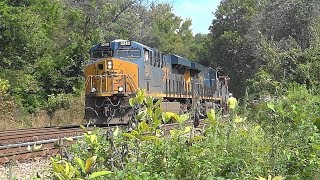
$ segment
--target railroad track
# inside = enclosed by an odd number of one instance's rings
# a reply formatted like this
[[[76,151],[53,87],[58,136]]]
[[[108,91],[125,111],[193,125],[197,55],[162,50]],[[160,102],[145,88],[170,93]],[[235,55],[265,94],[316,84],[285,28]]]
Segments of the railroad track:
[[[54,127],[36,128],[13,130],[9,130],[0,132],[0,164],[7,163],[11,161],[19,161],[31,159],[38,157],[50,156],[61,152],[61,147],[62,141],[66,145],[74,142],[66,141],[63,140],[67,137],[71,138],[75,140],[76,139],[81,138],[84,132],[82,128],[78,126],[66,126],[62,127]],[[172,124],[166,124],[162,126],[163,130],[167,133],[172,129],[178,126],[177,122]],[[113,127],[100,127],[108,131]],[[192,125],[192,123],[187,123],[184,125]],[[200,123],[201,128],[205,123]]]
[[[32,159],[36,157],[46,156],[55,154],[59,153],[60,148],[59,147],[64,138],[69,137],[76,139],[82,137],[84,130],[79,126],[65,126],[63,127],[54,127],[34,128],[14,130],[9,130],[0,132],[0,164],[6,163],[10,161],[18,161]],[[107,130],[112,127],[101,127]],[[68,141],[63,142],[68,144]],[[91,127],[87,127],[90,129]]]

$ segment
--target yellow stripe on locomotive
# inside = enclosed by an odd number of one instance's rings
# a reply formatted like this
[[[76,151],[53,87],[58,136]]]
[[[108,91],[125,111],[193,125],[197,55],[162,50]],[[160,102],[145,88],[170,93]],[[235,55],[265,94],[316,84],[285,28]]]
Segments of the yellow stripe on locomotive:
[[[86,95],[90,96],[95,96],[99,97],[110,96],[121,93],[125,95],[138,91],[137,83],[138,85],[138,65],[134,63],[126,61],[111,57],[107,58],[103,59],[93,63],[86,66],[85,71],[85,76],[86,82],[85,89]]]

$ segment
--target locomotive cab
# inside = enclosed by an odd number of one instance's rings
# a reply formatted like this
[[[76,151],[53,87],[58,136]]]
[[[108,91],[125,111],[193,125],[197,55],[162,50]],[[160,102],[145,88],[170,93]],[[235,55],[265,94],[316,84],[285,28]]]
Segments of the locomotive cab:
[[[85,93],[86,97],[85,106],[85,119],[89,121],[91,119],[95,120],[95,124],[102,124],[106,123],[111,124],[126,124],[124,117],[126,115],[129,108],[127,98],[138,90],[138,65],[130,60],[124,60],[124,56],[130,53],[135,53],[137,52],[116,49],[115,42],[109,43],[99,44],[90,49],[90,61],[86,64],[85,71],[85,77],[86,81],[85,86]]]
[[[86,66],[85,70],[86,86],[86,95],[90,96],[103,97],[108,97],[116,95],[127,95],[132,93],[137,90],[138,75],[137,74],[138,68],[136,64],[129,61],[124,61],[115,57],[115,51],[112,48],[109,43],[104,44],[100,44],[94,47],[90,51],[90,62]]]

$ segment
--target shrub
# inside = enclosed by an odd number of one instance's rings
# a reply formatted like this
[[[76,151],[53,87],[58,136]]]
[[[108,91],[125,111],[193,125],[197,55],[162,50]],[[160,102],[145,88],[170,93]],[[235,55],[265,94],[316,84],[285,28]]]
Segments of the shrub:
[[[94,157],[95,161],[91,167],[90,173],[83,173],[74,177],[89,178],[91,172],[104,172],[109,179],[249,179],[267,177],[271,179],[314,179],[320,176],[319,152],[320,148],[319,129],[315,126],[319,113],[319,97],[311,95],[304,87],[292,86],[285,96],[262,103],[250,108],[247,112],[243,112],[232,121],[223,119],[213,111],[208,113],[207,126],[204,130],[198,131],[190,126],[182,124],[189,119],[189,114],[179,115],[172,113],[164,113],[159,110],[159,102],[153,104],[152,97],[145,97],[141,90],[136,97],[130,100],[130,104],[135,107],[145,106],[136,113],[136,118],[140,121],[134,129],[122,129],[117,127],[107,133],[98,129],[91,131],[85,130],[84,138],[78,141],[69,151],[72,155],[67,158],[52,159],[57,164],[61,164],[61,159],[80,172],[79,159],[84,161]],[[180,124],[176,129],[171,130],[169,135],[165,135],[161,129],[161,121],[166,121],[170,119],[174,120]],[[65,172],[53,170],[60,175]],[[311,113],[309,108],[314,109]],[[107,177],[99,177],[102,179]]]

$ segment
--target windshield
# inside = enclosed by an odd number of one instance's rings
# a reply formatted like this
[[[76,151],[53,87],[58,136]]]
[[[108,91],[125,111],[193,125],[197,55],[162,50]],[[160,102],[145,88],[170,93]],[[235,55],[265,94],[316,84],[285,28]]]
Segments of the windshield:
[[[140,49],[135,48],[133,49],[118,49],[116,52],[117,56],[121,58],[128,59],[138,59],[142,56],[141,55]]]
[[[91,58],[95,59],[102,58],[112,57],[112,51],[110,50],[95,50],[97,51],[93,51],[91,55]]]

